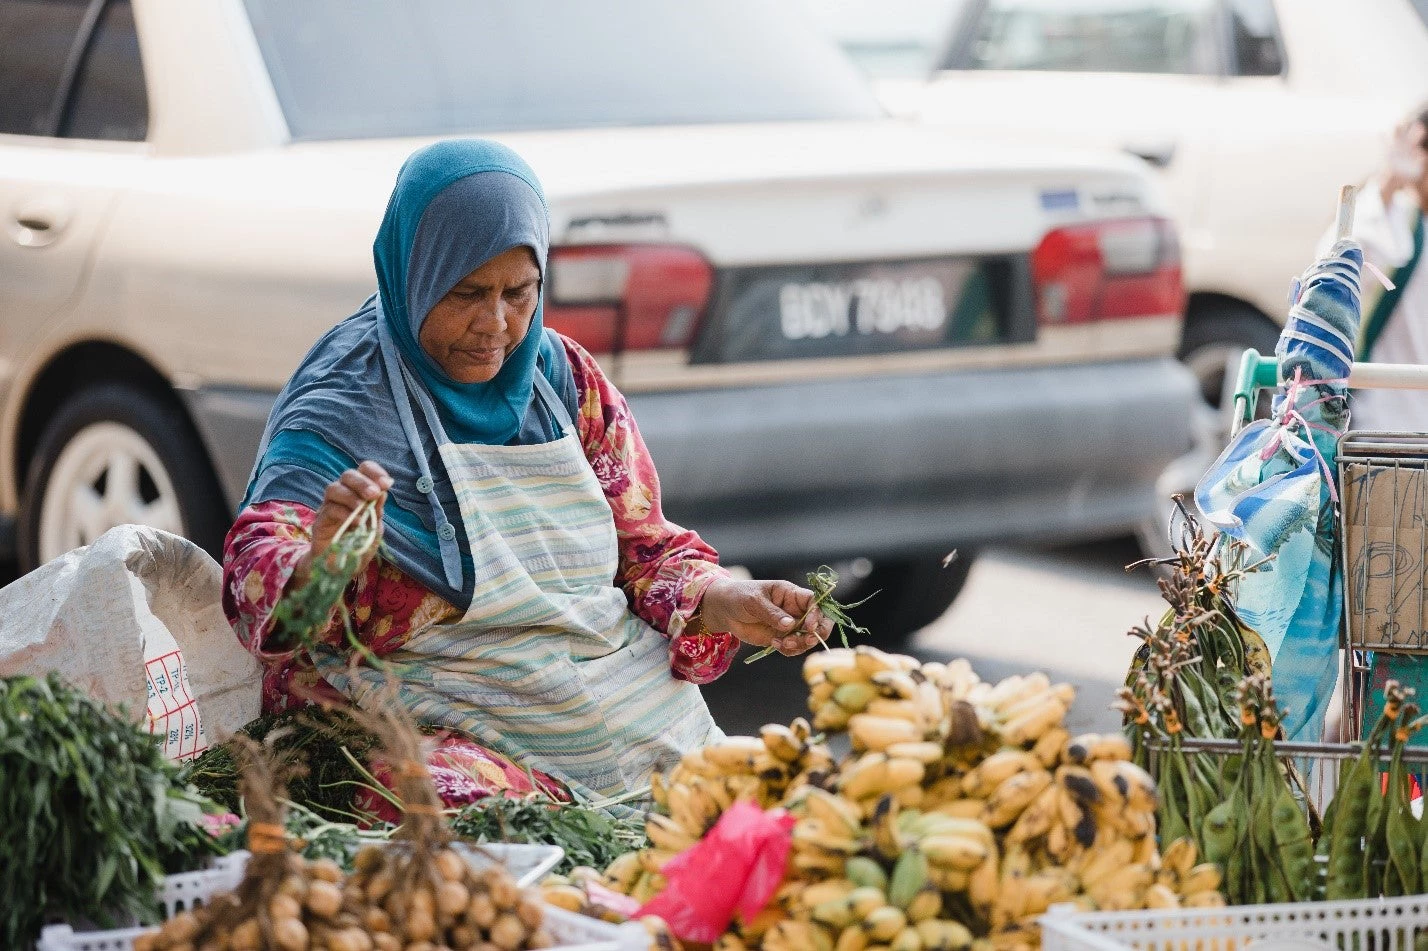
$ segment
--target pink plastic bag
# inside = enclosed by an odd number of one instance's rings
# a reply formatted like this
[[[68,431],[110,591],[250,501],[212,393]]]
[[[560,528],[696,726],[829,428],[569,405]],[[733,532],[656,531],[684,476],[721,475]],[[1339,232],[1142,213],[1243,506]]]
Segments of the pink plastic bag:
[[[729,928],[736,912],[746,922],[763,909],[783,882],[795,818],[780,808],[766,812],[750,802],[740,800],[731,807],[700,842],[669,860],[662,870],[668,887],[639,910],[639,916],[656,915],[663,919],[680,940],[711,944]]]

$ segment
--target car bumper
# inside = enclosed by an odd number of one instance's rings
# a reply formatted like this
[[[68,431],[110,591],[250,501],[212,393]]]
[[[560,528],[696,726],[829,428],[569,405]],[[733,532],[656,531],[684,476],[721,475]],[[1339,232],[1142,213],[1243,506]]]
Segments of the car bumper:
[[[1120,534],[1157,515],[1156,482],[1163,471],[1193,445],[1191,411],[1197,397],[1193,379],[1182,365],[1168,358],[1097,364],[809,382],[786,386],[635,395],[630,405],[659,468],[667,517],[699,531],[732,564],[940,554],[953,547],[1013,540],[1068,540]]]

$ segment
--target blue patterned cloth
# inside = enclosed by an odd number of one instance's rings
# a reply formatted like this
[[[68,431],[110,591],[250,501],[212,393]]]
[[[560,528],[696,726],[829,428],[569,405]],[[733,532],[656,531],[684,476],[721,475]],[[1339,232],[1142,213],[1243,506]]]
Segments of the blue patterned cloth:
[[[1276,697],[1288,712],[1283,726],[1288,739],[1314,741],[1322,735],[1323,719],[1336,681],[1342,597],[1335,523],[1337,443],[1349,421],[1347,383],[1360,323],[1362,250],[1355,241],[1341,241],[1300,278],[1289,317],[1276,349],[1283,384],[1274,400],[1272,418],[1251,423],[1240,432],[1196,488],[1196,503],[1207,520],[1224,533],[1248,544],[1255,554],[1273,560],[1243,580],[1235,602],[1243,621],[1260,632],[1272,656]]]

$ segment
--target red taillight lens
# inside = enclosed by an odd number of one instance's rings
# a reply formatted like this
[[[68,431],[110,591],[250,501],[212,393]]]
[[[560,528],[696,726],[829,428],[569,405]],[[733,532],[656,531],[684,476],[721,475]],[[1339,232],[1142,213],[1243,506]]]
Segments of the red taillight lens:
[[[1105,221],[1065,227],[1049,232],[1032,254],[1032,271],[1039,321],[1045,325],[1083,323],[1106,319],[1127,319],[1182,314],[1184,297],[1178,245],[1172,223],[1161,218],[1136,218]]]
[[[593,354],[682,347],[689,345],[703,316],[713,282],[712,266],[697,252],[687,247],[663,245],[593,245],[553,247],[550,256],[545,312],[546,325],[576,340]]]

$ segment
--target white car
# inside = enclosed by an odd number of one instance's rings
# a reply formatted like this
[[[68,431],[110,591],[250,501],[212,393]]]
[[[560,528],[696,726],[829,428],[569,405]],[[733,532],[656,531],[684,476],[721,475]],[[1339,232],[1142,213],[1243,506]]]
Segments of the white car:
[[[947,550],[1002,538],[1078,537],[1121,531],[1152,512],[1154,475],[1186,447],[1194,381],[1171,359],[1180,334],[1182,292],[1176,242],[1152,178],[1131,158],[1065,150],[986,147],[886,117],[839,51],[771,1],[377,0],[359,5],[292,0],[0,0],[0,424],[0,512],[27,567],[128,520],[160,525],[215,548],[244,489],[271,399],[312,342],[374,289],[371,241],[402,158],[433,136],[492,134],[524,155],[545,182],[554,226],[546,321],[598,354],[628,396],[661,471],[668,514],[702,532],[732,563],[771,568],[844,560],[884,591],[864,616],[891,639],[935,619],[955,594],[966,567],[939,568]]]
[[[1249,346],[1271,351],[1285,314],[1289,282],[1310,260],[1332,213],[1339,186],[1361,181],[1382,163],[1392,128],[1428,97],[1428,0],[805,0],[822,25],[874,75],[889,107],[945,127],[951,141],[996,141],[1056,149],[1071,145],[1113,148],[1139,155],[1158,171],[1181,232],[1188,306],[1182,354],[1200,379],[1206,399],[1217,401],[1226,360]]]

